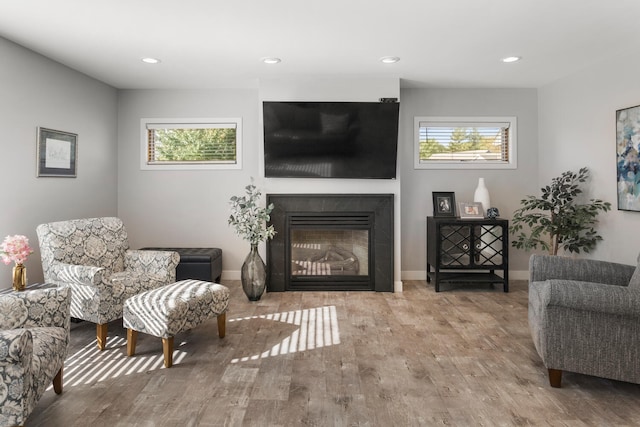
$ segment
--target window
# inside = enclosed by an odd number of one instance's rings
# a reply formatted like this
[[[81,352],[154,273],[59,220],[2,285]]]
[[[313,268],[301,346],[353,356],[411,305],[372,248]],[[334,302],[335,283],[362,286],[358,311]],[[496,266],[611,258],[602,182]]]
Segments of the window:
[[[414,121],[415,135],[415,151],[414,156],[416,169],[515,169],[517,165],[516,138],[516,117],[415,117]]]
[[[228,118],[226,119],[141,119],[141,169],[148,170],[187,169],[241,169],[241,118]]]

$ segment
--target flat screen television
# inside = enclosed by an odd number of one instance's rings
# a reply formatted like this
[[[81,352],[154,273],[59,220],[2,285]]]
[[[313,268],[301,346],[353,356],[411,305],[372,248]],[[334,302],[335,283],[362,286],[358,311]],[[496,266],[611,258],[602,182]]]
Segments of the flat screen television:
[[[399,108],[399,103],[355,102],[286,102],[264,101],[263,106],[265,177],[276,177],[392,179],[396,178]]]

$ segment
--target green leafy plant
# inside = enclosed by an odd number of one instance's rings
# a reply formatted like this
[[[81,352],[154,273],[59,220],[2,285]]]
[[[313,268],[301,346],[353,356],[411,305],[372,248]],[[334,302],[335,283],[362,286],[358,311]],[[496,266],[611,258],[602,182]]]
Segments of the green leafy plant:
[[[236,154],[236,129],[230,128],[208,128],[206,129],[157,129],[155,133],[157,161],[216,161],[235,160]]]
[[[251,184],[245,187],[246,195],[240,197],[236,196],[231,197],[230,201],[231,207],[231,214],[227,224],[234,226],[236,233],[253,245],[267,240],[273,238],[276,233],[273,225],[268,226],[266,225],[270,218],[270,214],[275,206],[271,203],[266,208],[260,206],[261,193],[255,185]]]
[[[581,251],[590,252],[602,238],[596,231],[597,217],[601,211],[607,211],[611,209],[611,204],[598,199],[590,199],[588,203],[579,203],[579,195],[583,192],[579,186],[587,180],[589,174],[589,170],[585,167],[576,172],[568,171],[553,179],[551,184],[541,189],[542,197],[529,196],[521,201],[522,207],[514,212],[512,224],[509,228],[515,239],[511,242],[513,247],[526,250],[541,248],[548,251],[552,255],[557,255],[559,249],[577,253]]]

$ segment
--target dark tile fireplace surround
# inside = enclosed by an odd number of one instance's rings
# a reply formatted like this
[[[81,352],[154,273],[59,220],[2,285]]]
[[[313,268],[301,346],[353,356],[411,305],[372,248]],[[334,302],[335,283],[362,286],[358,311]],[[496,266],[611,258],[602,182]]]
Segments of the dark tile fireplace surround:
[[[267,243],[267,268],[268,272],[267,291],[272,292],[308,290],[360,290],[394,292],[394,227],[393,223],[394,194],[267,194],[267,203],[274,203],[274,209],[271,214],[271,221],[278,234]],[[300,258],[300,252],[311,262],[319,259],[320,263],[295,261],[293,256]],[[348,244],[335,243],[345,238],[352,241]],[[323,242],[314,243],[313,239],[322,236]],[[315,252],[322,255],[308,255]],[[331,270],[326,274],[325,269]]]

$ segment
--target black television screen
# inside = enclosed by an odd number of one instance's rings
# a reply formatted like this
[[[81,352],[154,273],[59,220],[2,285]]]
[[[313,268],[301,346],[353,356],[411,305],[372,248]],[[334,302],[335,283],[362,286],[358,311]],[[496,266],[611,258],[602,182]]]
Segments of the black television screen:
[[[282,102],[264,101],[263,107],[265,177],[360,178],[395,179],[397,154],[399,107],[399,103],[353,102]]]

